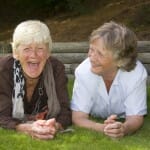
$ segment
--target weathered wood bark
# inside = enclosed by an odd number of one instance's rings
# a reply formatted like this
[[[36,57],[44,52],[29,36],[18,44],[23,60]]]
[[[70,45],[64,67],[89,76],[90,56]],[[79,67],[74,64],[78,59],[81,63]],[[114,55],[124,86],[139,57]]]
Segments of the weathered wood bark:
[[[150,64],[144,64],[144,65],[147,70],[149,77],[150,75]]]
[[[88,52],[88,48],[89,46],[88,42],[57,42],[53,43],[53,48],[52,52],[57,53],[81,53],[79,52],[83,53]],[[137,49],[138,53],[150,52],[150,41],[138,41],[138,45]],[[0,53],[10,53],[12,51],[11,48],[11,44],[6,41],[7,42],[0,42]]]
[[[65,70],[68,76],[72,78],[73,76],[74,78],[74,72],[76,67],[87,57],[88,49],[89,45],[88,42],[57,42],[53,44],[52,55],[56,57],[65,64]],[[137,49],[138,55],[138,59],[143,63],[146,68],[149,75],[148,83],[150,84],[150,41],[138,41],[138,45]],[[0,56],[7,55],[9,54],[7,53],[11,53],[11,45],[7,42],[0,42]]]
[[[88,52],[88,46],[89,48],[88,43],[89,42],[58,42],[53,44],[53,48],[52,52],[55,53],[84,53]]]
[[[72,78],[74,73],[75,68],[77,67],[80,62],[84,60],[87,56],[88,48],[89,47],[88,42],[79,42],[81,43],[72,42],[68,43],[68,42],[63,43],[59,42],[61,43],[54,43],[53,47],[53,51],[52,51],[54,55],[55,56],[59,59],[65,64],[66,72],[70,78]],[[138,45],[137,49],[138,55],[138,59],[143,63],[146,68],[149,75],[150,75],[150,45],[150,41],[138,41]],[[150,76],[148,78],[148,82],[150,85]],[[76,65],[73,65],[74,64]]]
[[[145,64],[146,62],[146,64],[149,63],[150,63],[150,53],[146,52],[147,53],[138,53],[138,58],[141,62]]]
[[[53,53],[52,55],[56,57],[65,64],[69,64],[80,63],[87,57],[87,53]]]
[[[137,49],[139,53],[149,52],[150,54],[150,41],[138,41],[138,45]]]
[[[150,76],[148,76],[147,84],[150,85]]]

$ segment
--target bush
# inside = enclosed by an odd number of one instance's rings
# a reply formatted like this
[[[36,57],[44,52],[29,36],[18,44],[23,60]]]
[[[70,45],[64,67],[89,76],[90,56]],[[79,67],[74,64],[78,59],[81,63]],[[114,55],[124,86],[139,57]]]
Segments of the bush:
[[[138,8],[137,11],[134,16],[133,21],[132,19],[131,24],[135,25],[133,26],[138,26],[136,25],[141,26],[149,25],[150,23],[150,4],[146,4],[148,5],[143,5]]]
[[[36,11],[43,10],[46,12],[49,12],[53,14],[55,14],[61,12],[75,12],[80,13],[84,12],[85,8],[85,4],[87,0],[41,0],[43,1],[39,0],[31,0],[33,1],[27,0],[16,0],[16,4],[18,5],[18,8],[23,9],[21,8],[26,8],[24,14],[26,11],[26,14],[30,14],[31,12],[35,13],[35,9]]]

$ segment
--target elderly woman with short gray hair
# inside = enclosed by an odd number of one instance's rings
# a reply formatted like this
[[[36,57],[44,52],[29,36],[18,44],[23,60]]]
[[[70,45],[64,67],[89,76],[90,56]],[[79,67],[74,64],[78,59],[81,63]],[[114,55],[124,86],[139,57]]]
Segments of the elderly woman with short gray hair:
[[[77,68],[75,72],[75,80],[71,105],[72,113],[72,119],[74,124],[101,132],[111,137],[115,138],[119,138],[132,133],[139,129],[142,126],[144,117],[143,116],[147,113],[146,94],[146,84],[147,74],[146,70],[142,64],[137,58],[137,39],[135,34],[128,28],[123,25],[113,22],[109,22],[104,24],[97,29],[93,31],[90,37],[90,42],[89,49],[88,58],[81,63]],[[104,119],[104,123],[95,122],[89,118],[90,115],[103,118]],[[118,119],[124,118],[123,123]]]
[[[12,44],[13,56],[4,57],[0,59],[0,127],[16,130],[30,135],[35,138],[40,139],[46,140],[54,138],[55,135],[58,130],[62,130],[71,124],[71,112],[69,108],[69,100],[67,90],[67,79],[65,75],[64,69],[64,65],[59,61],[55,58],[51,56],[52,42],[49,29],[45,24],[37,20],[28,20],[30,21],[25,21],[19,24],[14,31]]]

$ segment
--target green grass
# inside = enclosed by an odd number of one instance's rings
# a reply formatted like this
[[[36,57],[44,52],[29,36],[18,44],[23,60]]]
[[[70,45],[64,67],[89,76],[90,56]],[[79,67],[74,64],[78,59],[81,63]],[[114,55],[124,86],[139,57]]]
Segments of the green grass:
[[[70,99],[71,99],[73,86],[74,80],[72,79],[73,80],[68,80],[68,90]]]
[[[149,143],[150,137],[150,115],[148,114],[145,118],[145,122],[143,127],[137,132],[133,135],[127,136],[119,140],[112,139],[100,133],[86,129],[73,126],[69,127],[74,129],[74,131],[69,133],[58,133],[55,138],[55,139],[47,141],[42,141],[33,139],[30,137],[26,135],[13,131],[2,129],[0,127],[0,150],[43,150],[94,150],[149,150],[150,148],[150,141]],[[150,87],[148,87],[148,110],[150,107]],[[71,95],[72,87],[73,81],[69,81],[68,87],[70,92],[70,97]]]

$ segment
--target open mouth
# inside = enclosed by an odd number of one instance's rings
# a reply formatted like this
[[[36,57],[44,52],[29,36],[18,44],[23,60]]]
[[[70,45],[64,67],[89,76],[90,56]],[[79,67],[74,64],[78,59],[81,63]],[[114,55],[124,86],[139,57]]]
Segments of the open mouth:
[[[28,66],[31,71],[37,71],[35,70],[39,69],[39,63],[33,62],[28,62]]]

